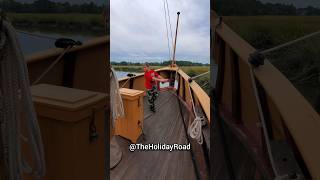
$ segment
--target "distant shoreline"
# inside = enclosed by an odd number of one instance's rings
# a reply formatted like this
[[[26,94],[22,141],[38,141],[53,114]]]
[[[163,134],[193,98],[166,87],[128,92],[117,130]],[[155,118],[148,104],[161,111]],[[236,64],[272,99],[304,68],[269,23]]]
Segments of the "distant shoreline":
[[[210,71],[210,66],[208,65],[205,65],[201,66],[179,66],[180,69],[185,72],[188,76],[193,77],[200,74]],[[129,65],[125,66],[117,65],[112,65],[113,68],[118,72],[137,73],[142,73],[143,71],[143,65]],[[200,77],[195,80],[207,94],[209,94],[210,86],[208,86],[208,85],[210,81],[210,73],[202,77]],[[151,64],[151,68],[154,69],[160,69],[158,68],[166,67],[165,65],[159,66],[152,66]]]
[[[55,31],[67,31],[71,32],[75,30],[80,31],[87,31],[98,34],[105,34],[105,28],[102,16],[99,14],[91,14],[69,13],[65,14],[51,13],[9,13],[8,16],[9,21],[17,28],[22,29],[39,29]]]
[[[208,65],[204,66],[178,66],[190,76],[194,76],[208,71],[210,70],[210,66]],[[143,72],[143,65],[136,66],[132,65],[123,66],[119,65],[112,65],[115,70],[117,71],[132,72],[139,73]],[[151,68],[153,69],[157,69],[162,68],[167,66],[161,65],[163,66],[154,66],[150,65]]]

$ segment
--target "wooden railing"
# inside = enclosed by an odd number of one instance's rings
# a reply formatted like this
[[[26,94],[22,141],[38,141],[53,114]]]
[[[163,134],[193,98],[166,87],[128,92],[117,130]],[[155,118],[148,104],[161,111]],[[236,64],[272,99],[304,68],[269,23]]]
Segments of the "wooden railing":
[[[170,77],[170,73],[172,73],[171,77],[175,77],[175,72],[177,71],[178,72],[179,86],[180,87],[177,94],[188,104],[191,105],[191,94],[194,98],[194,100],[196,104],[200,105],[200,106],[209,122],[210,122],[210,99],[206,92],[194,81],[190,83],[188,82],[189,76],[180,69],[173,68],[167,67],[155,70],[162,76],[165,77]],[[122,86],[128,88],[141,90],[145,90],[144,83],[144,75],[145,74],[141,73],[140,74],[136,74],[133,78],[129,79],[129,77],[119,79],[119,86],[122,87]],[[189,91],[189,87],[191,88],[191,92]],[[124,82],[126,84],[123,86]]]
[[[179,97],[189,110],[191,115],[186,119],[184,119],[184,125],[186,129],[194,119],[194,115],[192,109],[192,103],[194,101],[195,107],[199,107],[208,121],[207,121],[210,125],[210,98],[206,93],[195,81],[189,82],[189,76],[180,69],[168,67],[164,67],[156,70],[160,75],[166,78],[175,78],[175,72],[177,75],[178,87],[175,94]],[[204,143],[202,145],[198,144],[196,140],[193,139],[188,136],[188,139],[192,147],[192,151],[194,162],[194,168],[195,166],[198,178],[202,180],[206,180],[209,179],[209,165],[207,157],[209,153],[210,130],[207,125],[203,130]],[[141,90],[145,90],[144,84],[145,80],[143,72],[142,74],[138,74],[132,78],[124,78],[119,80],[120,87],[124,87],[128,88]],[[187,134],[187,128],[186,132]]]
[[[219,66],[216,88],[216,94],[219,101],[219,113],[222,118],[224,123],[231,129],[248,152],[255,163],[263,178],[272,178],[274,174],[270,165],[270,160],[267,155],[267,150],[263,134],[253,87],[249,72],[250,65],[248,61],[249,56],[257,50],[253,47],[226,25],[222,20],[221,24],[217,26],[219,19],[212,10],[211,15],[211,23],[213,32],[213,46],[212,53],[215,61]],[[279,70],[274,67],[270,62],[266,60],[264,65],[254,69],[254,76],[259,92],[265,119],[271,140],[284,140],[290,143],[290,147],[294,150],[294,155],[306,177],[310,176],[314,179],[320,179],[320,144],[318,139],[320,136],[320,119],[319,115],[308,102]]]
[[[65,54],[63,58],[45,75],[39,83],[45,83],[87,90],[102,92],[107,92],[108,84],[108,80],[109,55],[109,37],[107,36],[96,38],[83,43],[83,45],[75,47]],[[27,56],[26,59],[29,73],[30,83],[34,82],[44,70],[50,66],[56,59],[62,53],[63,49],[54,48]]]

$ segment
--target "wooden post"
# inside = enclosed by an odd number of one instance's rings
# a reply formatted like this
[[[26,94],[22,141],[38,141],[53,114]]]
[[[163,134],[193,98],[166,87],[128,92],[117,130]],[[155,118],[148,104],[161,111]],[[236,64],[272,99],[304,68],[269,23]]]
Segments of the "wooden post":
[[[176,49],[177,35],[178,30],[179,18],[180,12],[177,12],[177,21],[176,28],[175,39],[173,53],[172,67],[176,64],[175,61],[175,55]]]

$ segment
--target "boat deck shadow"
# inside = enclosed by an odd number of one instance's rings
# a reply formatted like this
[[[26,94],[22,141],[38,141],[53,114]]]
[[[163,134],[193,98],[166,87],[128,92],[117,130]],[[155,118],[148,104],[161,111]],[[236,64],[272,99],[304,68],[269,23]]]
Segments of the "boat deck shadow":
[[[139,180],[143,179],[148,180],[178,180],[176,179],[192,180],[197,179],[190,151],[140,151],[130,152],[129,149],[130,142],[120,136],[116,136],[115,139],[121,147],[123,155],[120,164],[110,171],[111,180]],[[160,92],[159,96],[156,101],[156,113],[151,112],[148,107],[148,103],[146,97],[144,99],[144,115],[143,136],[140,137],[137,143],[147,144],[150,143],[161,143],[172,144],[176,143],[181,144],[187,144],[188,142],[185,131],[182,118],[179,107],[179,100],[173,93],[169,91]]]

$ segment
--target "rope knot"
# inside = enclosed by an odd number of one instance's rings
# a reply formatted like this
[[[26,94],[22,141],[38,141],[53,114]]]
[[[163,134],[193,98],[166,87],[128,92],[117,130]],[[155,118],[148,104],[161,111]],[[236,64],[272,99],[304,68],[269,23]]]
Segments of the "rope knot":
[[[203,122],[205,118],[202,116],[197,116],[191,124],[188,129],[188,132],[191,138],[196,139],[199,144],[202,144],[203,143],[202,130],[202,122]]]

